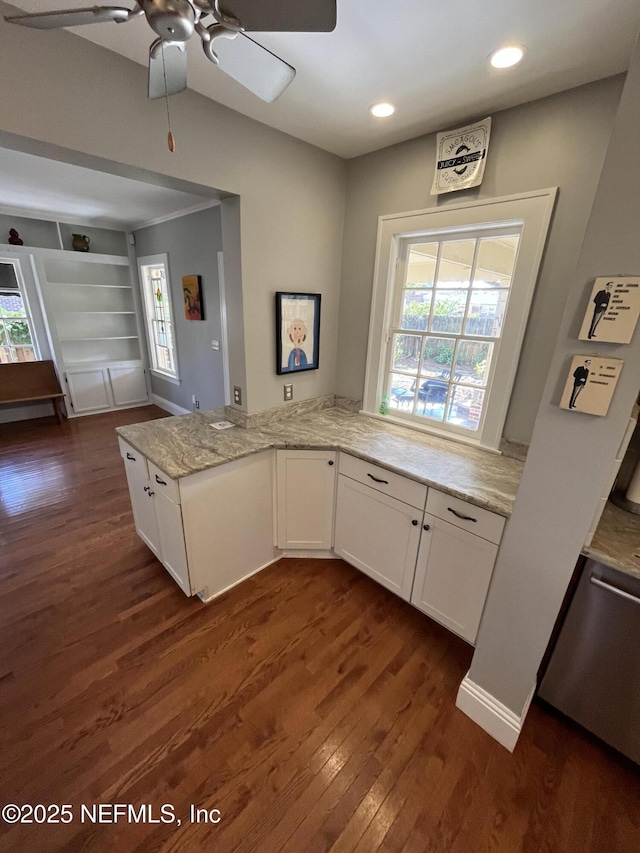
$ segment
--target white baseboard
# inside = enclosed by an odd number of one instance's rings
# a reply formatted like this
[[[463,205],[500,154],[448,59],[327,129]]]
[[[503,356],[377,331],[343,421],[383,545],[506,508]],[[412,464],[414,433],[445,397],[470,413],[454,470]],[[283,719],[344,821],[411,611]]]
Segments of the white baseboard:
[[[534,685],[521,715],[517,714],[508,708],[477,684],[470,680],[467,673],[461,684],[457,695],[456,706],[502,745],[511,752],[514,750],[535,691]]]
[[[152,403],[174,415],[191,414],[191,411],[165,399],[153,393],[152,392],[151,397]]]
[[[284,550],[280,551],[280,556],[284,558],[306,558],[329,559],[341,559],[331,550],[299,549],[297,550],[293,549],[291,550]]]

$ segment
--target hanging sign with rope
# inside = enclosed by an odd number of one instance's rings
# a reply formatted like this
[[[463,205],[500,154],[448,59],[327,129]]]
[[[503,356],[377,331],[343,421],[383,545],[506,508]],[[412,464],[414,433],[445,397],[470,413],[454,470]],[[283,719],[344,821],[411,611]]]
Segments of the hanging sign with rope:
[[[491,117],[484,120],[465,127],[437,134],[436,165],[431,195],[437,195],[471,188],[480,185],[483,178],[491,128]]]

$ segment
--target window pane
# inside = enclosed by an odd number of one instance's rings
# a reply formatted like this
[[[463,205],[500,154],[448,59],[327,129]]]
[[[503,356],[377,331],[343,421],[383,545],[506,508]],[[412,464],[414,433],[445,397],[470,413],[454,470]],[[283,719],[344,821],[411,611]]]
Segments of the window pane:
[[[422,338],[416,335],[407,335],[395,334],[394,339],[393,362],[392,369],[410,372],[416,375],[419,362]]]
[[[427,331],[431,309],[432,291],[422,291],[406,290],[403,296],[403,300],[401,324],[401,328],[406,329],[420,331]]]
[[[446,338],[426,337],[425,342],[421,370],[421,375],[448,380],[450,378],[455,346],[455,339]]]
[[[463,341],[459,341],[454,376],[455,380],[464,383],[478,385],[485,385],[490,365],[490,361],[493,350],[493,344],[476,341]]]
[[[447,242],[443,243],[437,284],[438,287],[469,287],[476,240],[464,240]]]
[[[390,389],[388,396],[389,407],[393,409],[397,409],[412,413],[415,393],[415,380],[410,377],[395,373],[391,374]]]
[[[35,351],[33,347],[23,346],[18,346],[14,348],[14,352],[15,360],[19,362],[31,362],[36,361]]]
[[[408,252],[407,268],[406,287],[410,288],[417,287],[432,287],[434,280],[438,247],[438,243],[411,245]]]
[[[4,322],[0,321],[0,346],[8,344],[8,337],[5,328]]]
[[[484,390],[454,384],[448,406],[446,422],[472,430],[478,430],[484,399]]]
[[[509,287],[515,263],[516,254],[519,241],[519,235],[502,237],[480,239],[473,285],[475,287]]]
[[[9,343],[16,344],[32,344],[32,339],[28,324],[26,320],[13,320],[9,321],[5,320],[4,323]]]
[[[467,320],[465,327],[465,334],[492,337],[500,337],[502,325],[507,305],[509,293],[508,289],[484,290],[472,290]]]
[[[466,304],[467,294],[463,291],[453,291],[441,290],[436,292],[434,300],[433,314],[430,331],[457,334],[462,331],[462,325]]]
[[[435,379],[429,379],[419,384],[418,391],[418,398],[416,406],[416,414],[438,421],[443,421],[448,388],[448,383]]]
[[[0,316],[7,317],[22,317],[26,316],[26,313],[22,297],[20,293],[9,293],[5,292],[0,292]]]
[[[1,262],[0,265],[0,289],[9,288],[19,290],[19,285],[16,275],[15,268],[13,263]]]

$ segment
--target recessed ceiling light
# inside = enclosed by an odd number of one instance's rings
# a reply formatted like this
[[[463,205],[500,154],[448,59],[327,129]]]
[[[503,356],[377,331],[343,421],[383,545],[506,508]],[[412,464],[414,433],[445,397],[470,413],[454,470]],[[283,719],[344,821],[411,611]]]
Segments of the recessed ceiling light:
[[[381,102],[373,105],[369,108],[372,115],[379,117],[388,117],[392,115],[395,111],[395,106],[387,102]]]
[[[522,58],[524,54],[524,48],[517,45],[510,45],[497,50],[490,55],[489,60],[492,66],[496,68],[507,68],[516,65]]]

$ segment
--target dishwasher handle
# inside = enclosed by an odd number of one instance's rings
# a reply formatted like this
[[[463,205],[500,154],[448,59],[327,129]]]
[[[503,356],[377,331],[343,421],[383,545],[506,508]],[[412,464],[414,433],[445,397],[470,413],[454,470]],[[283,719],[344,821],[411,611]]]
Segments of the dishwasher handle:
[[[640,606],[640,598],[632,594],[622,590],[592,575],[590,578],[590,583],[596,586],[634,603]]]

